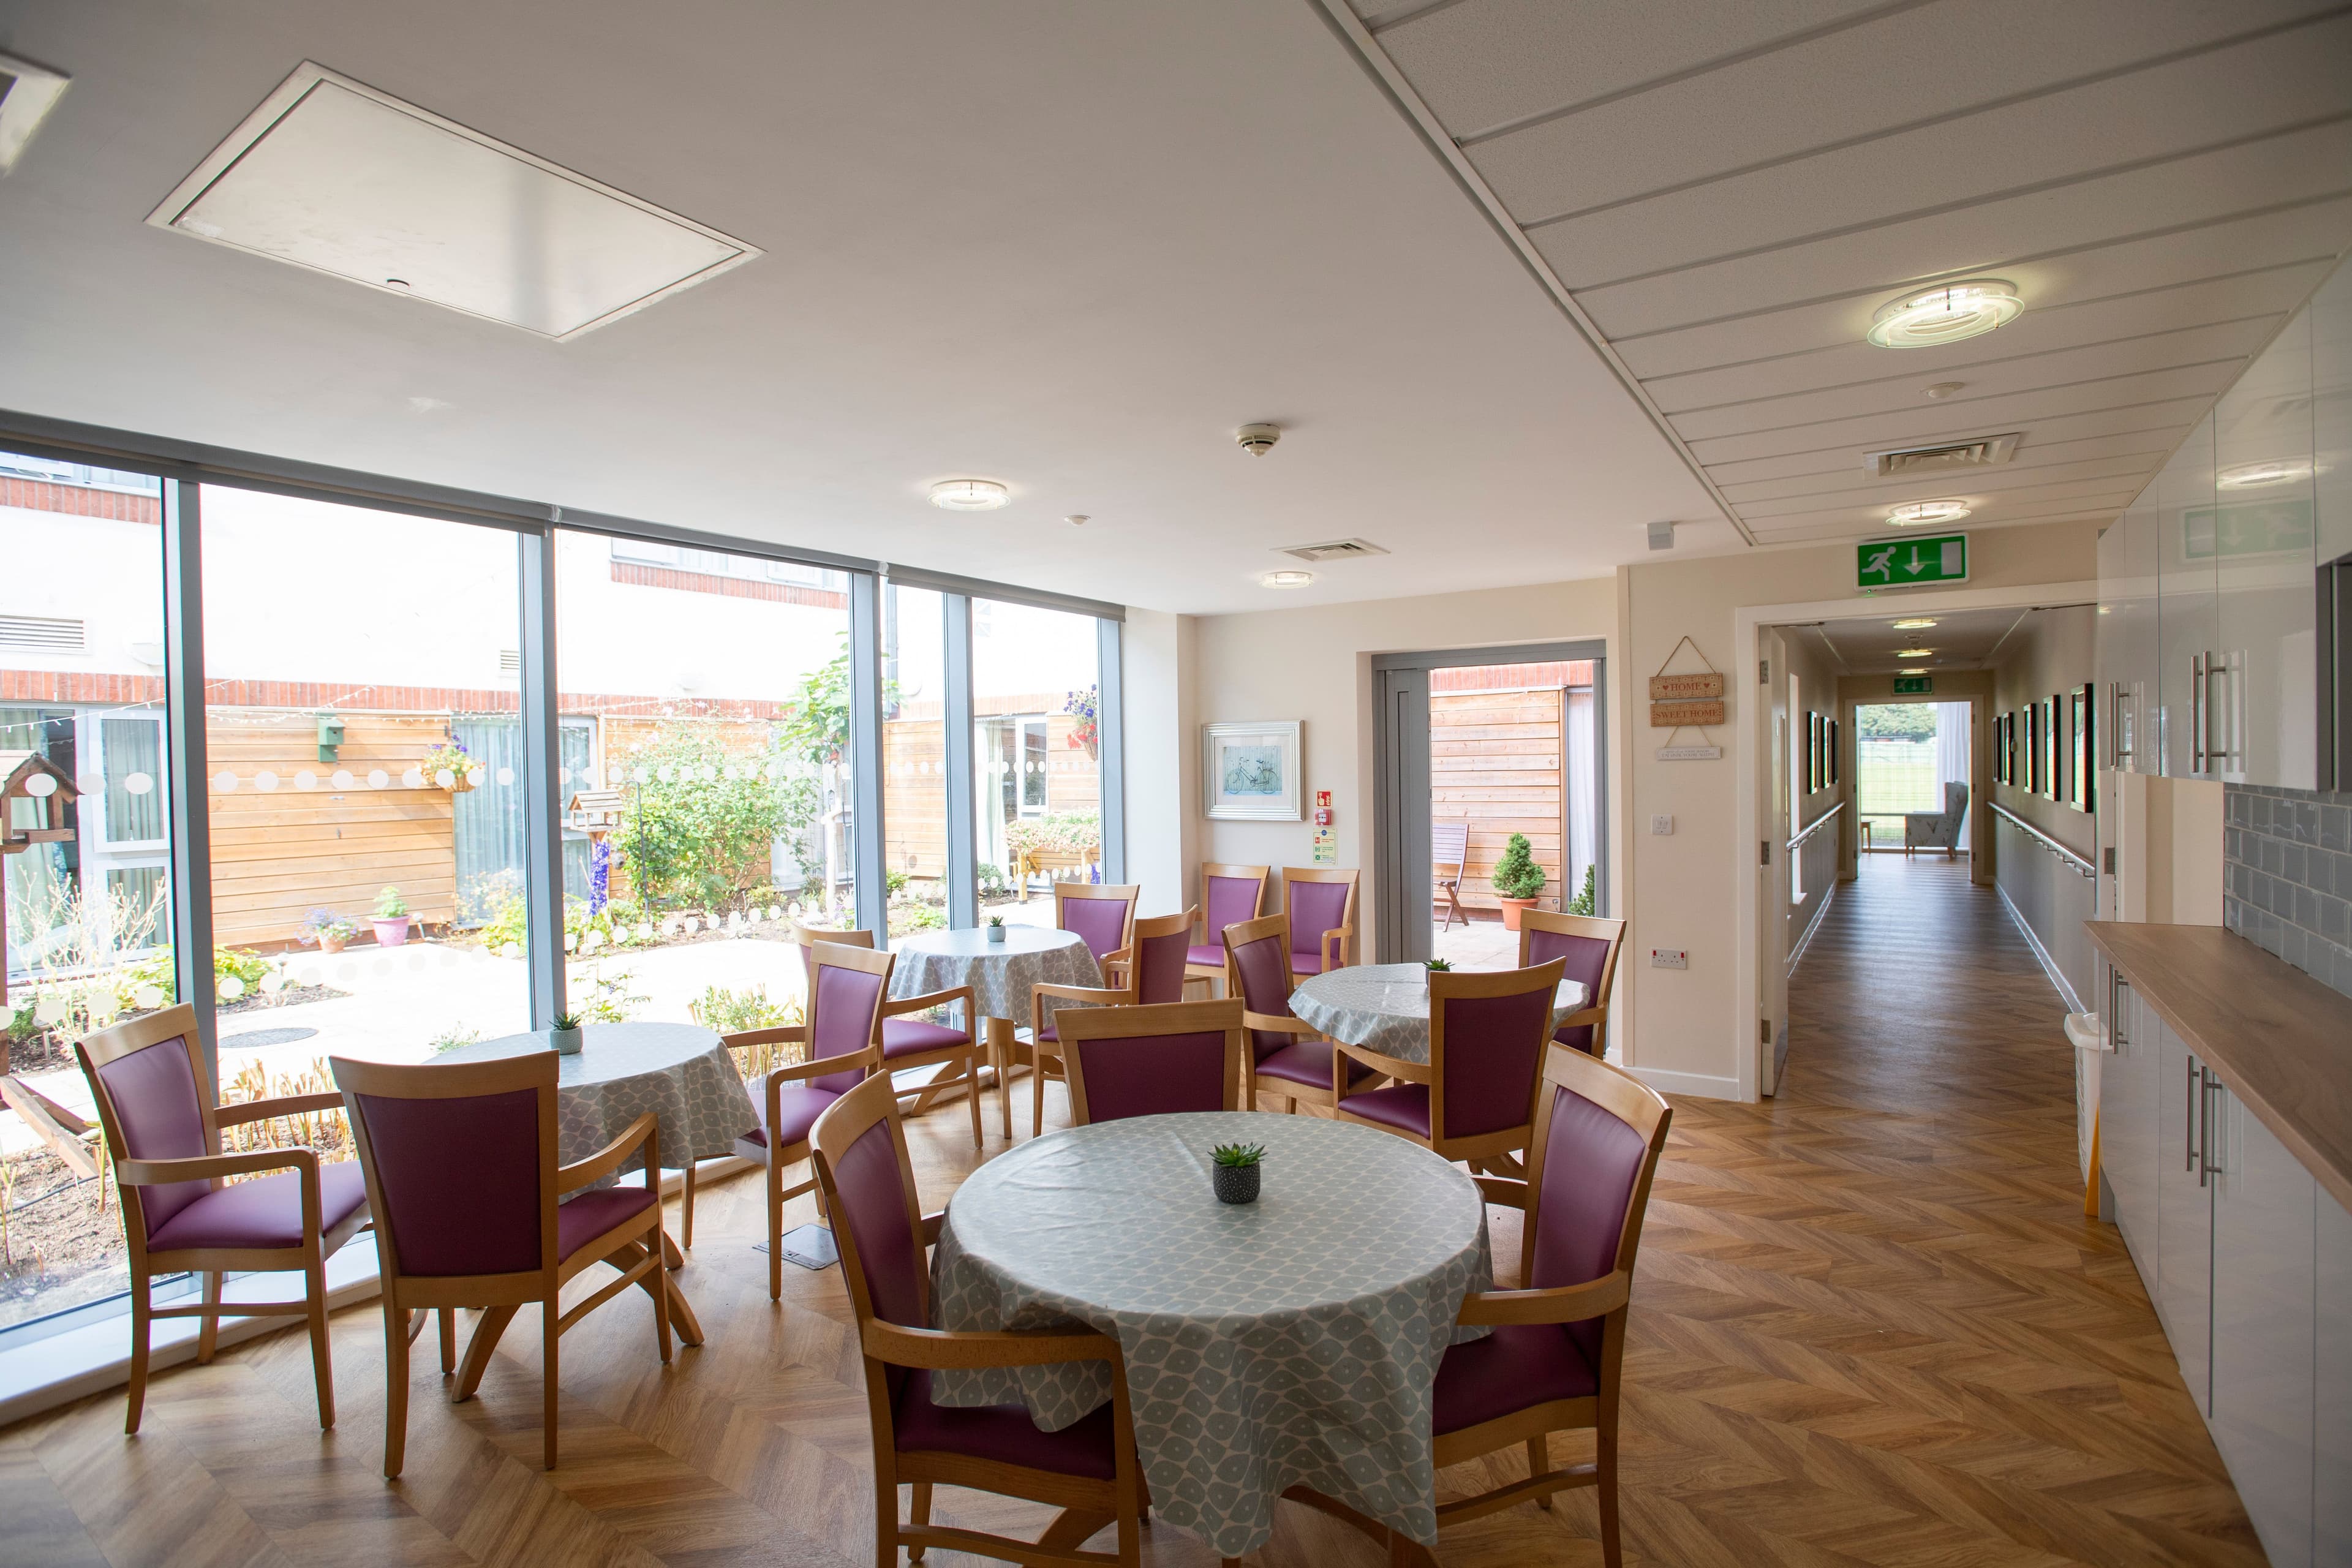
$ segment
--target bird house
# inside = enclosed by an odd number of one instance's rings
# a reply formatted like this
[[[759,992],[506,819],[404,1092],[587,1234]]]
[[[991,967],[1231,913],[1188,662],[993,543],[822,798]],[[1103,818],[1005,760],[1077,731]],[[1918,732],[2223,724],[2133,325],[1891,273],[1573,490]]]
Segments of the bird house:
[[[570,797],[565,809],[568,826],[589,833],[593,842],[620,829],[625,822],[619,790],[576,790]]]
[[[22,853],[37,843],[72,841],[77,831],[65,824],[65,808],[80,793],[70,776],[41,755],[28,752],[15,763],[0,784],[0,866],[7,856]],[[5,897],[0,897],[0,1003],[6,1002],[7,943]]]

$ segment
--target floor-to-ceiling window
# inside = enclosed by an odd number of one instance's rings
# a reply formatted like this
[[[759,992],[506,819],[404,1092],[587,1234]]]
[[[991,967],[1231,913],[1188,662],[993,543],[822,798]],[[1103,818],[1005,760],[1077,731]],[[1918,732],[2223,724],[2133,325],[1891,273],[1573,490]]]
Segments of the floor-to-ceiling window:
[[[885,583],[881,591],[882,753],[884,759],[883,827],[890,936],[949,924],[947,874],[950,800],[945,716],[948,692],[945,648],[945,596],[932,590]]]
[[[1058,879],[1099,880],[1103,838],[1099,764],[1097,621],[1090,616],[977,597],[971,600],[976,877],[979,903],[987,913],[1032,923],[1053,923],[1051,883]]]

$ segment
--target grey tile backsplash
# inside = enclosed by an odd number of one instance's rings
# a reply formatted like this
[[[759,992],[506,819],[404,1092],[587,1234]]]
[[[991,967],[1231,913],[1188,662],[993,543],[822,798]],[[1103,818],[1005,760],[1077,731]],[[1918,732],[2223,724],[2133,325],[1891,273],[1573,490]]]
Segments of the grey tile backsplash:
[[[2344,994],[2352,995],[2352,794],[2325,794],[2265,787],[2226,785],[2224,924]]]

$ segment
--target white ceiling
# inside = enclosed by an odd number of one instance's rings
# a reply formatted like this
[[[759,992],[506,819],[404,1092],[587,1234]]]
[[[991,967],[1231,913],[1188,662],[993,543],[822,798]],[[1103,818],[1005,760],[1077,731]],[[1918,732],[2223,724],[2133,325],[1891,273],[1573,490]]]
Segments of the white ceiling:
[[[1675,518],[1689,547],[1736,542],[1700,484],[1601,358],[1527,274],[1305,0],[1104,5],[1097,0],[871,0],[856,5],[695,0],[654,10],[613,0],[220,1],[198,6],[0,5],[0,47],[69,71],[73,85],[0,190],[0,407],[926,566],[1162,609],[1214,611],[1590,576],[1644,553],[1643,524]],[[157,204],[304,58],[764,249],[764,257],[564,343],[142,224]],[[1255,584],[1282,547],[1358,534],[1393,553],[1323,569],[1315,587],[1278,597]],[[970,475],[1009,482],[1016,502],[999,513],[953,516],[925,504],[929,482]],[[1259,419],[1286,426],[1277,451],[1254,459],[1233,445],[1234,426]]]
[[[1960,496],[1975,509],[1969,528],[2115,516],[2352,243],[2352,16],[2322,0],[1442,0],[1413,4],[1357,0],[1361,20],[1339,14],[1413,113],[1425,113],[1467,163],[1465,177],[1534,249],[1755,539],[1766,543],[1866,536],[1903,500]],[[1937,349],[1881,350],[1862,341],[1878,305],[1937,281],[1989,274],[2018,284],[2028,311],[1999,332]],[[2025,434],[2013,465],[1959,479],[1865,479],[1859,455],[1872,448],[2012,431]],[[1947,401],[1927,401],[1926,386],[1963,382]]]
[[[1921,616],[1921,611],[1904,612],[1898,604],[1872,617],[1840,620],[1785,628],[1785,635],[1823,643],[1841,674],[1880,674],[1901,668],[1975,669],[1990,668],[1997,651],[2016,652],[2015,637],[2025,621],[2052,612],[2033,609],[2000,608],[1937,613],[1932,628],[1897,631],[1893,621]],[[1897,651],[1923,647],[1931,651],[1926,658],[1896,659]]]

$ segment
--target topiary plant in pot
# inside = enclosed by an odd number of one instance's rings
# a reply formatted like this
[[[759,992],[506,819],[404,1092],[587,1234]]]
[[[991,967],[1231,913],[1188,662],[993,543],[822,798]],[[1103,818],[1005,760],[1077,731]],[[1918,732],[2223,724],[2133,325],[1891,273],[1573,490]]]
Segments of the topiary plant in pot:
[[[1535,904],[1548,880],[1545,871],[1533,859],[1530,843],[1524,834],[1513,833],[1488,878],[1501,905],[1505,928],[1509,931],[1520,931],[1522,912]]]

